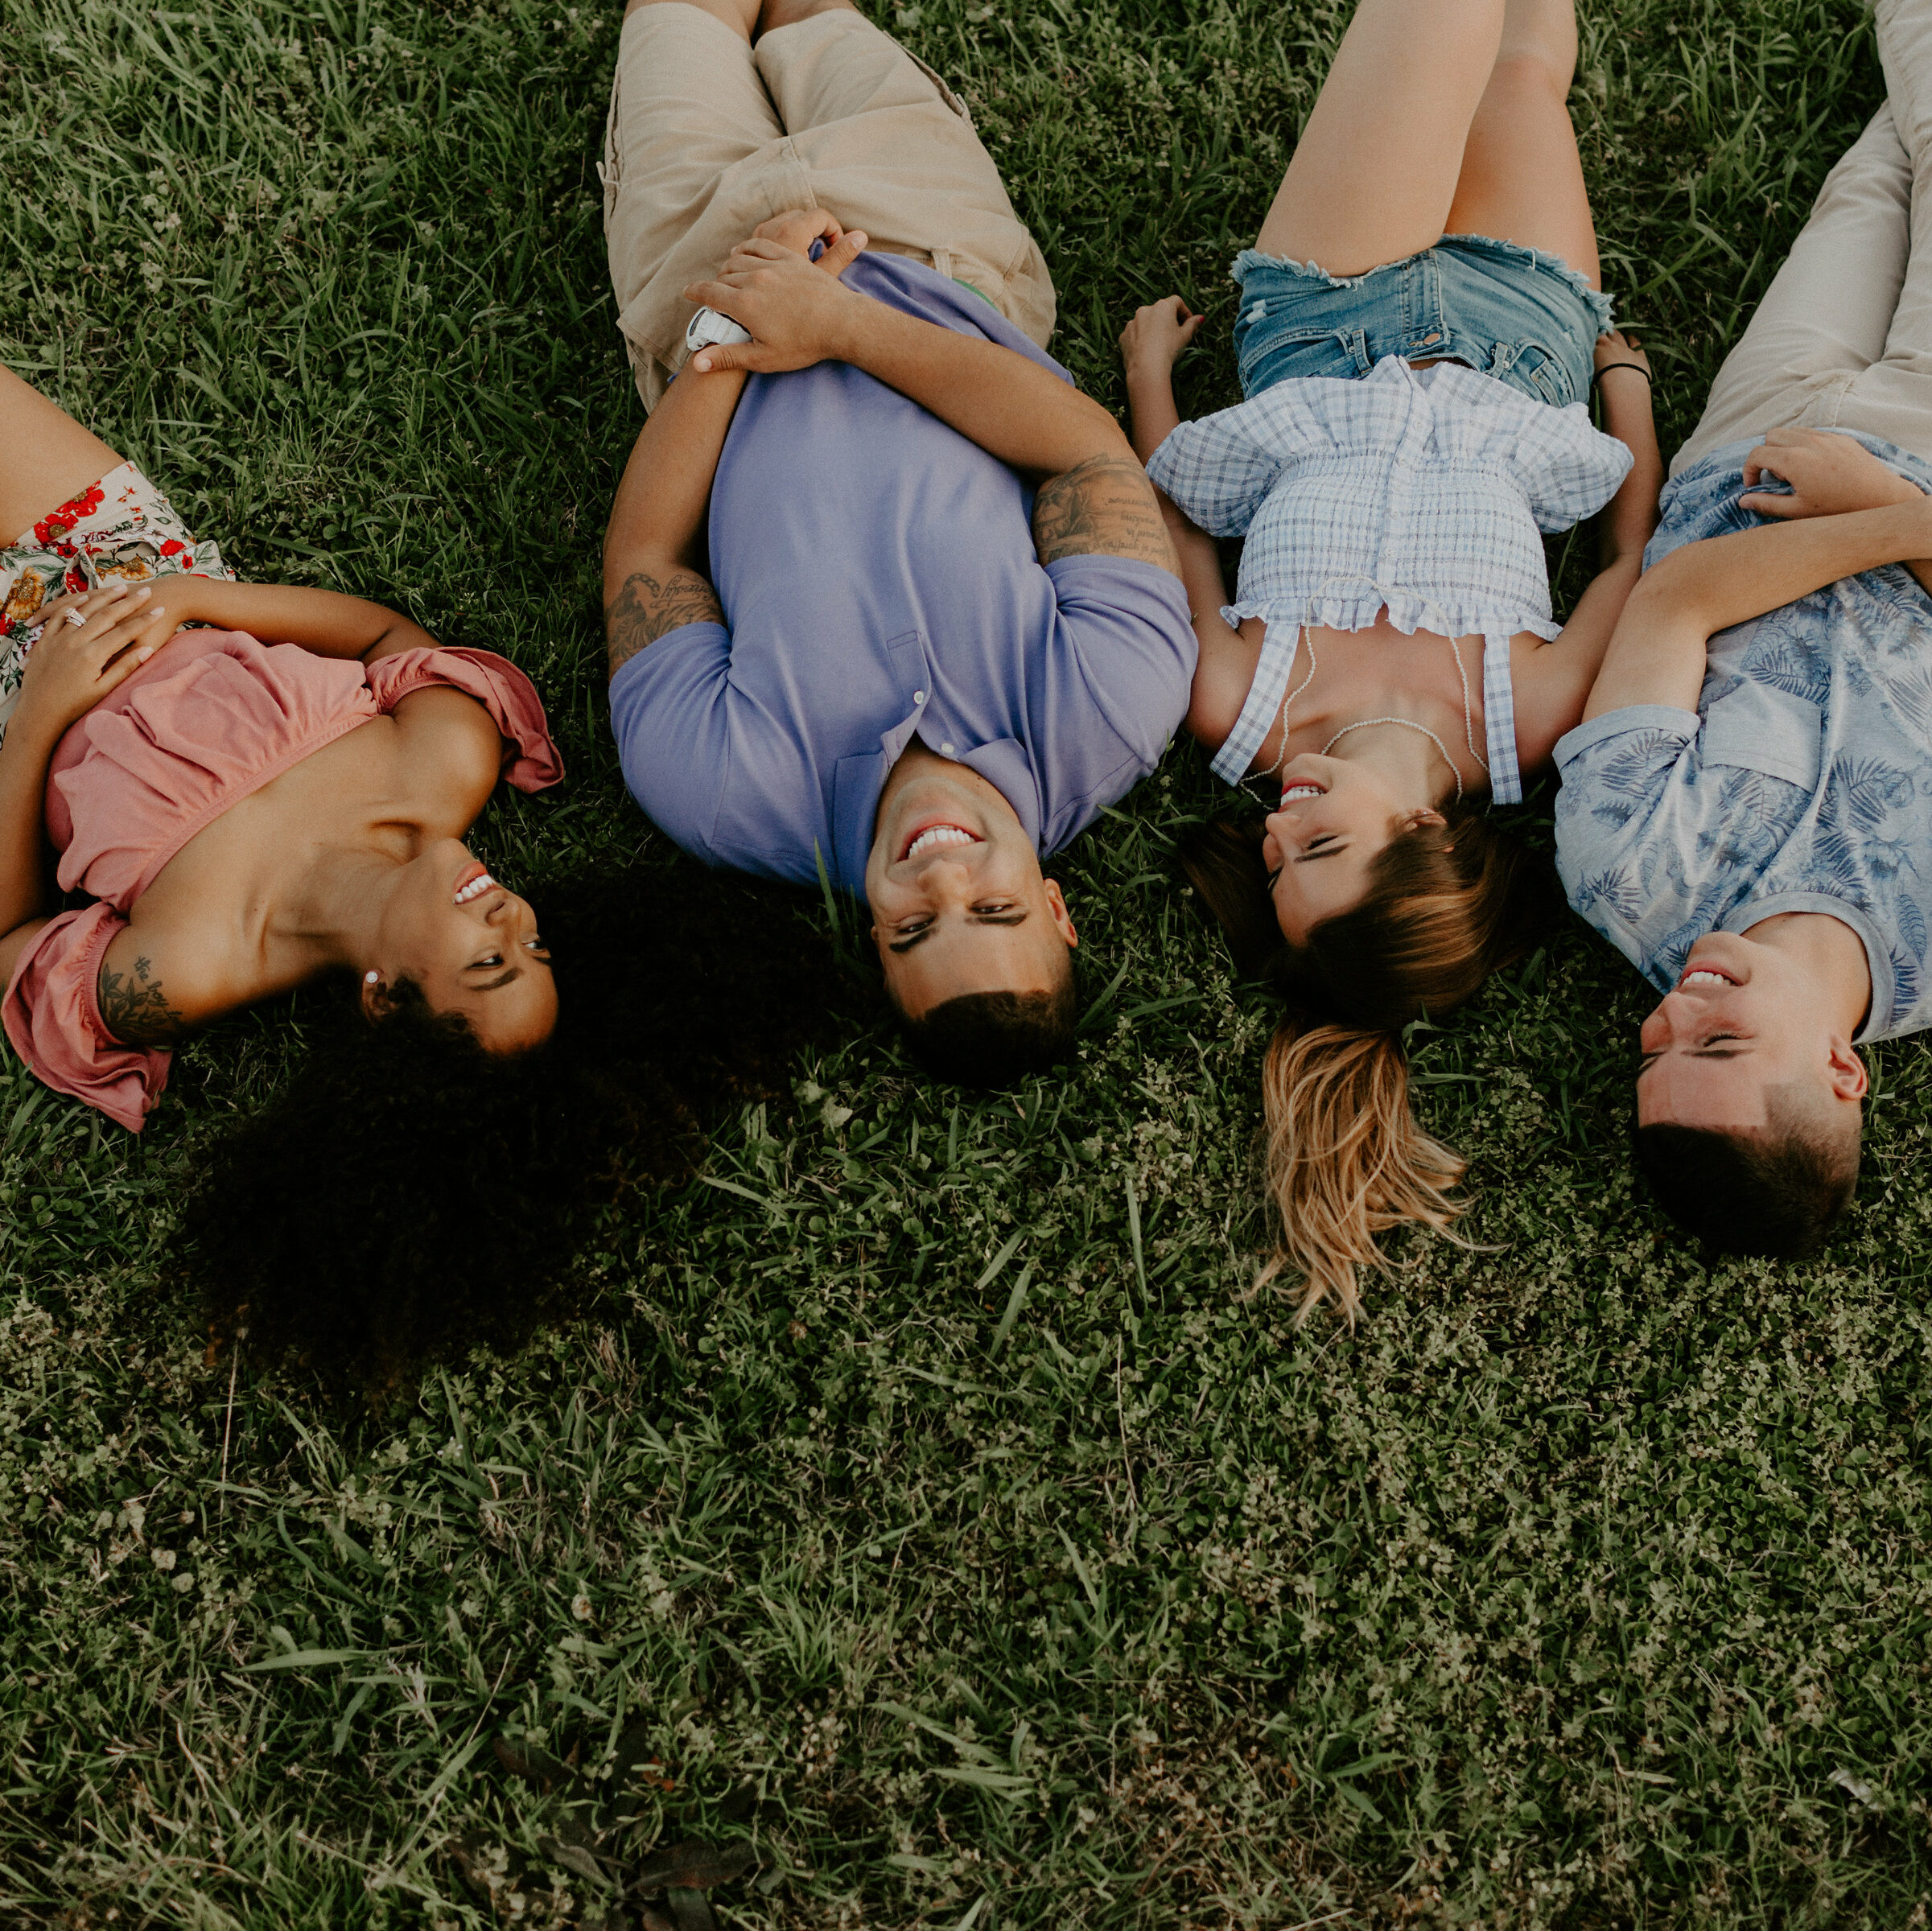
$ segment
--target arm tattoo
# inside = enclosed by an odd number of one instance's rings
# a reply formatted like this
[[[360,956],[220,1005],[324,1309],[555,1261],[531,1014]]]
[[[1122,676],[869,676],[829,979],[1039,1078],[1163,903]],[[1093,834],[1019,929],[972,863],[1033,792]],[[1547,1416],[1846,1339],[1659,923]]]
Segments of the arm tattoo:
[[[125,1044],[165,1047],[176,1042],[186,1029],[183,1015],[167,1004],[162,981],[152,976],[150,960],[144,955],[135,959],[133,973],[126,978],[103,964],[97,988],[101,1015],[109,1031]]]
[[[712,586],[694,570],[674,570],[661,580],[642,571],[632,572],[605,612],[610,672],[612,676],[631,657],[674,628],[696,622],[723,622],[723,610]]]
[[[1032,526],[1039,562],[1044,566],[1076,554],[1105,554],[1136,559],[1178,573],[1174,554],[1153,489],[1141,467],[1129,457],[1104,455],[1090,458],[1042,484],[1036,497]]]

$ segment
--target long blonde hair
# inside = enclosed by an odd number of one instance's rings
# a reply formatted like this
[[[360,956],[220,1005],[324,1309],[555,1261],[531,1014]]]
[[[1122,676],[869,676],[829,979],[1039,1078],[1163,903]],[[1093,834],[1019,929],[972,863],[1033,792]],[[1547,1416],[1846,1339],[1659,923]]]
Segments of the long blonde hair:
[[[1411,1021],[1448,1012],[1476,993],[1492,970],[1528,951],[1555,901],[1554,880],[1518,841],[1473,812],[1452,809],[1447,823],[1420,826],[1394,838],[1375,858],[1365,896],[1355,906],[1315,924],[1300,948],[1287,945],[1275,920],[1261,852],[1261,826],[1221,821],[1188,836],[1180,851],[1183,868],[1228,936],[1239,966],[1273,982],[1288,1005],[1264,1057],[1265,1185],[1279,1217],[1277,1251],[1259,1279],[1291,1269],[1302,1275],[1297,1322],[1329,1299],[1353,1321],[1361,1307],[1360,1268],[1389,1268],[1378,1237],[1410,1221],[1448,1236],[1464,1204],[1452,1192],[1467,1163],[1419,1126],[1412,1110],[1402,1031]]]

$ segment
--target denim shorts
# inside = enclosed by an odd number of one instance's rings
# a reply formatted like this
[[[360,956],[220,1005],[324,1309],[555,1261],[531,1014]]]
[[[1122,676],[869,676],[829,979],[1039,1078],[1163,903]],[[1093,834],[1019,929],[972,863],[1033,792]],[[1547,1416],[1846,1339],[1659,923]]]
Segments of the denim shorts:
[[[1250,399],[1290,377],[1360,377],[1385,356],[1455,359],[1538,400],[1561,407],[1588,397],[1596,340],[1611,327],[1612,302],[1555,256],[1486,237],[1447,235],[1433,248],[1354,277],[1337,279],[1317,268],[1245,249],[1233,266],[1243,298],[1233,336],[1244,396]]]

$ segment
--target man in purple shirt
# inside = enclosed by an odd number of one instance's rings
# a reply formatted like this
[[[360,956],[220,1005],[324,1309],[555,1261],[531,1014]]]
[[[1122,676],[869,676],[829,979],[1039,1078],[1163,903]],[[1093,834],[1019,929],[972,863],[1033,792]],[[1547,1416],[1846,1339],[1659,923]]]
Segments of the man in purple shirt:
[[[948,1077],[997,1085],[1061,1057],[1072,1042],[1073,919],[1040,864],[1153,767],[1186,708],[1196,642],[1155,498],[1119,427],[1042,350],[1053,311],[1043,266],[956,101],[841,0],[634,0],[625,25],[603,179],[620,320],[651,414],[625,471],[605,544],[613,725],[632,793],[677,843],[710,863],[811,885],[821,876],[869,903],[888,989],[922,1059]],[[672,383],[678,333],[698,302],[737,319],[753,340],[700,352]]]

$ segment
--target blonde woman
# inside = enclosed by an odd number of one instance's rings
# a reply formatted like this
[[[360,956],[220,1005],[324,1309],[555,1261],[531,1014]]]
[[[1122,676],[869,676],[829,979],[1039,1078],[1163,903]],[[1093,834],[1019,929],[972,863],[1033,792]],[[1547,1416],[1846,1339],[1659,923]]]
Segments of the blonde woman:
[[[1267,779],[1280,801],[1265,821],[1206,827],[1183,862],[1247,968],[1273,978],[1289,1003],[1266,1060],[1270,1188],[1282,1217],[1282,1263],[1304,1274],[1303,1314],[1327,1298],[1353,1315],[1361,1266],[1381,1264],[1378,1235],[1404,1221],[1448,1227],[1463,1161],[1419,1128],[1410,1110],[1401,1029],[1469,998],[1494,968],[1526,949],[1552,895],[1546,870],[1477,812],[1482,801],[1514,801],[1580,713],[1654,524],[1660,471],[1642,352],[1610,329],[1589,205],[1565,102],[1577,46],[1572,0],[1361,0],[1257,242],[1234,266],[1243,295],[1234,340],[1246,401],[1198,422],[1179,423],[1170,372],[1200,324],[1176,297],[1142,310],[1123,335],[1135,446],[1163,493],[1201,647],[1187,723],[1229,782]],[[1604,508],[1599,573],[1565,627],[1554,623],[1541,538]],[[1246,537],[1237,599],[1228,603],[1213,537]],[[1609,435],[1591,426],[1588,395],[1600,382]]]

